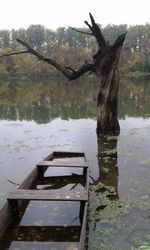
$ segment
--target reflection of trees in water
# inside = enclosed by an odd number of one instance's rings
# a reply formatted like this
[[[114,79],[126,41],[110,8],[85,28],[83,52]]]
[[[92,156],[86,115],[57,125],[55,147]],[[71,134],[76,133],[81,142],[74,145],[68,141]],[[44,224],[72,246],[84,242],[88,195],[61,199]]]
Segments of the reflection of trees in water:
[[[141,79],[140,77],[140,79],[128,80],[126,79],[122,80],[121,84],[120,85],[120,89],[119,108],[119,118],[125,118],[126,115],[136,117],[143,117],[145,118],[150,116],[149,108],[150,106],[150,97],[149,99],[150,93],[150,83],[148,77],[147,79],[145,78]]]
[[[98,156],[99,175],[97,179],[93,181],[94,191],[99,197],[103,193],[105,198],[105,196],[109,199],[118,199],[118,176],[117,155],[117,137],[112,135],[107,135],[105,136],[102,135],[98,136],[98,153],[97,158]],[[107,205],[106,203],[103,207],[103,200],[101,200],[101,204],[96,208],[96,211],[98,211],[105,208]]]
[[[104,236],[105,234],[105,222],[107,226],[108,224],[108,232],[109,230],[109,218],[107,222],[107,216],[105,219],[105,213],[106,215],[108,210],[111,215],[111,204],[114,204],[114,202],[118,202],[119,197],[118,194],[118,177],[117,154],[117,137],[112,135],[107,135],[105,136],[99,136],[97,141],[98,143],[98,153],[97,155],[98,159],[99,175],[95,181],[93,179],[93,184],[92,182],[91,187],[90,186],[92,201],[90,197],[90,210],[89,214],[90,220],[89,219],[91,233],[92,235],[92,230],[93,231],[97,232],[97,237],[99,234],[97,231],[97,228],[101,228],[102,231],[104,228]],[[102,237],[103,238],[101,234],[100,234],[100,238]]]
[[[98,158],[99,174],[99,178],[98,180],[103,184],[104,184],[105,189],[113,188],[115,192],[115,198],[119,197],[118,196],[118,175],[117,156],[117,137],[113,136],[102,136],[98,137]],[[110,192],[110,196],[111,198],[111,194]]]
[[[118,177],[117,154],[117,137],[111,136],[101,136],[98,140],[98,155],[99,175],[97,179],[91,186],[90,206],[89,219],[89,227],[90,233],[89,250],[96,249],[111,249],[112,246],[114,250],[115,249],[139,249],[140,242],[146,241],[144,236],[148,235],[149,229],[149,223],[145,215],[146,212],[149,211],[149,200],[144,200],[138,197],[134,197],[134,199],[127,197],[123,197],[119,200],[118,189]]]
[[[96,118],[96,102],[95,98],[97,95],[97,86],[94,80],[92,79],[87,80],[86,78],[81,79],[81,81],[77,81],[73,83],[67,82],[62,78],[57,78],[46,81],[42,80],[42,82],[30,81],[18,81],[12,80],[8,82],[0,82],[0,119],[17,120],[33,120],[39,123],[46,123],[55,118],[60,117],[66,120],[70,118],[74,119],[87,118]],[[119,112],[119,117],[123,119],[126,115],[131,116],[145,117],[149,116],[150,97],[150,85],[148,81],[133,82],[128,80],[123,80],[120,85]]]
[[[59,82],[53,80],[48,82],[43,83],[27,82],[20,82],[15,85],[6,83],[0,84],[0,118],[4,119],[17,120],[17,119],[22,120],[33,120],[39,123],[45,123],[55,118],[60,117],[63,119],[70,119],[68,118],[77,119],[82,118],[95,117],[96,109],[95,110],[96,104],[94,98],[96,87],[93,88],[93,81],[88,81],[84,79],[80,82],[77,82],[74,84],[67,82]]]

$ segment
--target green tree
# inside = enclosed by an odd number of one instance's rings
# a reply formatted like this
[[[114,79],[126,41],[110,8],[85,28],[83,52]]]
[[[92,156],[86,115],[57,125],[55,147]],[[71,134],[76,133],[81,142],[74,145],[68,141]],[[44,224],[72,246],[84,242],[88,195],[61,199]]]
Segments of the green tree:
[[[45,39],[45,27],[41,25],[32,25],[28,27],[26,32],[28,39],[29,42],[33,47],[34,48],[38,50],[41,50],[43,45],[44,45]]]
[[[5,48],[9,47],[10,39],[10,32],[7,30],[1,30],[0,33],[0,48]]]

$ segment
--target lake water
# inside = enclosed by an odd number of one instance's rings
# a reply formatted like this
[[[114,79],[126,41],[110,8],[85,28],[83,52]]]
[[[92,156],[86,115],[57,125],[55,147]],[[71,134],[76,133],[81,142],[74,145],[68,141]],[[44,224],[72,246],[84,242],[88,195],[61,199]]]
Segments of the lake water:
[[[0,207],[2,207],[9,192],[17,187],[34,167],[36,163],[55,150],[76,151],[81,151],[85,152],[90,171],[90,191],[89,224],[88,249],[102,250],[139,249],[145,242],[150,243],[150,157],[149,149],[150,147],[150,80],[128,80],[122,79],[120,84],[119,107],[119,119],[121,130],[119,137],[114,137],[108,136],[104,138],[97,138],[96,132],[96,107],[97,85],[94,79],[88,79],[85,78],[80,81],[69,82],[62,79],[51,79],[47,81],[30,81],[18,82],[20,81],[0,81],[0,191]]]

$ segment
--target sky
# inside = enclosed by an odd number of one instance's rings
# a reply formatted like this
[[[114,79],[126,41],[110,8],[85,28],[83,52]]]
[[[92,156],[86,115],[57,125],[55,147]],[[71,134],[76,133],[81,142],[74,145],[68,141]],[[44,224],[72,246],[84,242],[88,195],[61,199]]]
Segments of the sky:
[[[123,24],[132,25],[150,23],[150,0],[0,0],[1,13],[0,16],[0,30],[5,29],[10,29],[26,28],[32,24],[39,24],[43,25],[48,28],[56,30],[59,27],[65,27],[69,26],[76,27],[85,27],[84,21],[86,20],[89,21],[89,12],[91,12],[94,17],[96,22],[100,24],[104,27],[108,24],[117,24],[115,25]]]

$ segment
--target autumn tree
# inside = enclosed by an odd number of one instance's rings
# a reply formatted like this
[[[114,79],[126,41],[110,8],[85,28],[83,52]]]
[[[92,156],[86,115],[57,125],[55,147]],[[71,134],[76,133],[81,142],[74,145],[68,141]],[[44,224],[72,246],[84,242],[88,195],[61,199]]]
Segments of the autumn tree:
[[[30,46],[28,42],[20,39],[21,38],[15,39],[27,49],[21,52],[17,52],[6,54],[9,55],[20,54],[24,54],[29,53],[35,56],[40,60],[45,62],[53,66],[58,70],[62,72],[69,80],[73,80],[79,77],[88,72],[93,73],[96,75],[99,84],[97,102],[97,134],[103,134],[112,133],[119,134],[120,128],[117,116],[118,97],[119,81],[118,67],[119,59],[122,47],[125,39],[126,33],[118,36],[114,43],[110,45],[105,39],[102,33],[100,28],[95,21],[92,15],[90,14],[91,25],[86,20],[85,23],[89,28],[89,32],[78,30],[70,28],[84,35],[88,35],[93,36],[96,40],[98,47],[96,53],[92,57],[90,61],[86,61],[77,68],[75,69],[69,66],[64,65],[54,59],[46,57],[46,56],[38,52],[36,48]]]

